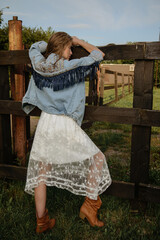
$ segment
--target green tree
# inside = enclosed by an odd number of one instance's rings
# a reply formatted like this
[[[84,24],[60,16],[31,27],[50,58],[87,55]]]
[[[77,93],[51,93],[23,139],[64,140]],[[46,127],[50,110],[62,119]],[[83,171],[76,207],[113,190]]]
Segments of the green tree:
[[[35,42],[43,40],[47,42],[50,37],[54,32],[51,27],[47,27],[49,28],[45,31],[40,27],[41,28],[32,28],[23,26],[22,29],[22,39],[24,46],[25,49],[29,49],[31,45]],[[8,50],[9,46],[8,33],[8,25],[6,24],[0,28],[0,37],[1,35],[0,42],[0,50]]]
[[[154,79],[155,87],[156,85],[159,89],[160,87],[160,60],[155,60],[154,69]]]
[[[1,9],[0,12],[0,27],[1,25],[3,20],[2,17],[3,13]]]
[[[22,35],[24,47],[26,49],[30,48],[31,45],[35,42],[42,40],[47,42],[48,41],[50,37],[54,32],[51,27],[47,27],[49,28],[45,31],[40,27],[41,28],[35,28],[25,27],[25,25],[22,29]]]
[[[7,25],[2,25],[4,26],[0,28],[0,37],[1,35],[0,40],[0,50],[8,50],[8,44],[9,46],[8,41],[8,25],[6,24]]]
[[[4,8],[0,9],[0,28],[1,26],[3,21],[2,14],[3,16],[3,11],[4,9],[8,9],[9,7],[10,6],[5,6],[7,7],[2,7]]]

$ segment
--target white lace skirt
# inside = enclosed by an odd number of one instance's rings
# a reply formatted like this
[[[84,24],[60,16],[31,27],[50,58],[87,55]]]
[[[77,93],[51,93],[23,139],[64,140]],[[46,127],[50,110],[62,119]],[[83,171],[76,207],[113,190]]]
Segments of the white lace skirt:
[[[42,112],[37,127],[31,151],[28,167],[25,191],[30,194],[34,195],[34,188],[43,183],[49,186],[55,186],[59,188],[65,189],[75,194],[80,195],[87,196],[92,199],[97,199],[97,196],[105,191],[111,183],[111,179],[110,175],[104,154],[101,152],[88,136],[72,118],[62,115],[53,115]]]

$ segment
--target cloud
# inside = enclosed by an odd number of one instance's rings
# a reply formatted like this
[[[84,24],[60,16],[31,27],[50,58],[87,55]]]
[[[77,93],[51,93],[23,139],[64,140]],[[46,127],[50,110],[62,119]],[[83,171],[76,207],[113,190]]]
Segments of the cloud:
[[[86,29],[90,28],[90,25],[88,24],[78,23],[80,24],[67,24],[63,25],[63,27],[70,28],[77,28],[75,29],[79,28],[77,29],[83,29],[81,28]]]
[[[20,12],[12,11],[7,11],[2,14],[6,15],[17,16],[28,16],[28,17],[32,15],[29,13]]]
[[[83,23],[90,26],[90,28],[95,29],[106,31],[109,30],[119,30],[128,28],[133,27],[137,28],[140,27],[150,25],[160,20],[159,14],[160,10],[160,0],[139,0],[141,1],[135,0],[136,1],[128,0],[120,0],[122,1],[116,0],[112,1],[102,0],[80,0],[82,1],[68,0],[66,7],[65,5],[66,1],[64,0],[60,0],[61,5],[65,6],[65,11],[66,21],[73,21],[76,26],[80,21],[83,27]]]
[[[113,20],[113,16],[110,13],[111,8],[109,4],[105,1],[91,0],[83,0],[76,2],[78,1],[69,0],[69,4],[71,4],[74,11],[69,12],[68,16],[67,14],[68,19],[70,19],[73,21],[82,21],[89,24],[91,27],[96,29],[97,27],[101,29],[108,28],[110,28],[110,22],[114,21]]]
[[[160,20],[159,14],[160,10],[160,2],[158,2],[155,0],[152,1],[148,0],[141,0],[140,2],[139,0],[139,5],[136,4],[136,2],[130,1],[128,1],[122,10],[122,14],[119,17],[118,21],[117,28],[122,28],[122,29],[130,27],[136,27],[136,28],[148,26],[155,23]],[[156,5],[155,3],[156,1]]]

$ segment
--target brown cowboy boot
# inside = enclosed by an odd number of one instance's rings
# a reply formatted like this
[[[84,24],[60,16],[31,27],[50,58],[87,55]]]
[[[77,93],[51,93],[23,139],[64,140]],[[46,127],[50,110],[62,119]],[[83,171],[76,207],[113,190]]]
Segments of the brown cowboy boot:
[[[98,220],[97,216],[97,212],[98,210],[101,206],[102,202],[99,196],[98,195],[98,199],[97,200],[93,200],[87,197],[86,197],[84,202],[80,209],[80,215],[79,215],[81,219],[83,219],[87,218],[87,219],[91,226],[95,226],[102,227],[104,226],[104,223],[103,222]]]
[[[48,215],[48,210],[46,209],[44,214],[43,217],[40,218],[39,219],[37,214],[37,222],[36,233],[40,233],[44,232],[53,228],[55,224],[55,219],[50,219]]]

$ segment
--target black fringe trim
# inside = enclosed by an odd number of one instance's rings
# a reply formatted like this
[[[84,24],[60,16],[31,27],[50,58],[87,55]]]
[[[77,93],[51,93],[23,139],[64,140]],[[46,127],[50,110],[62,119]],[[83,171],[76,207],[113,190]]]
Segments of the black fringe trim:
[[[50,77],[45,77],[39,74],[33,69],[32,68],[32,73],[35,83],[38,88],[42,90],[44,87],[53,89],[53,91],[58,91],[69,87],[72,86],[77,83],[84,82],[87,75],[87,72],[90,71],[90,75],[91,79],[94,79],[96,73],[99,68],[99,66],[100,62],[96,62],[91,65],[87,66],[80,66],[74,69],[72,69],[63,73]]]

